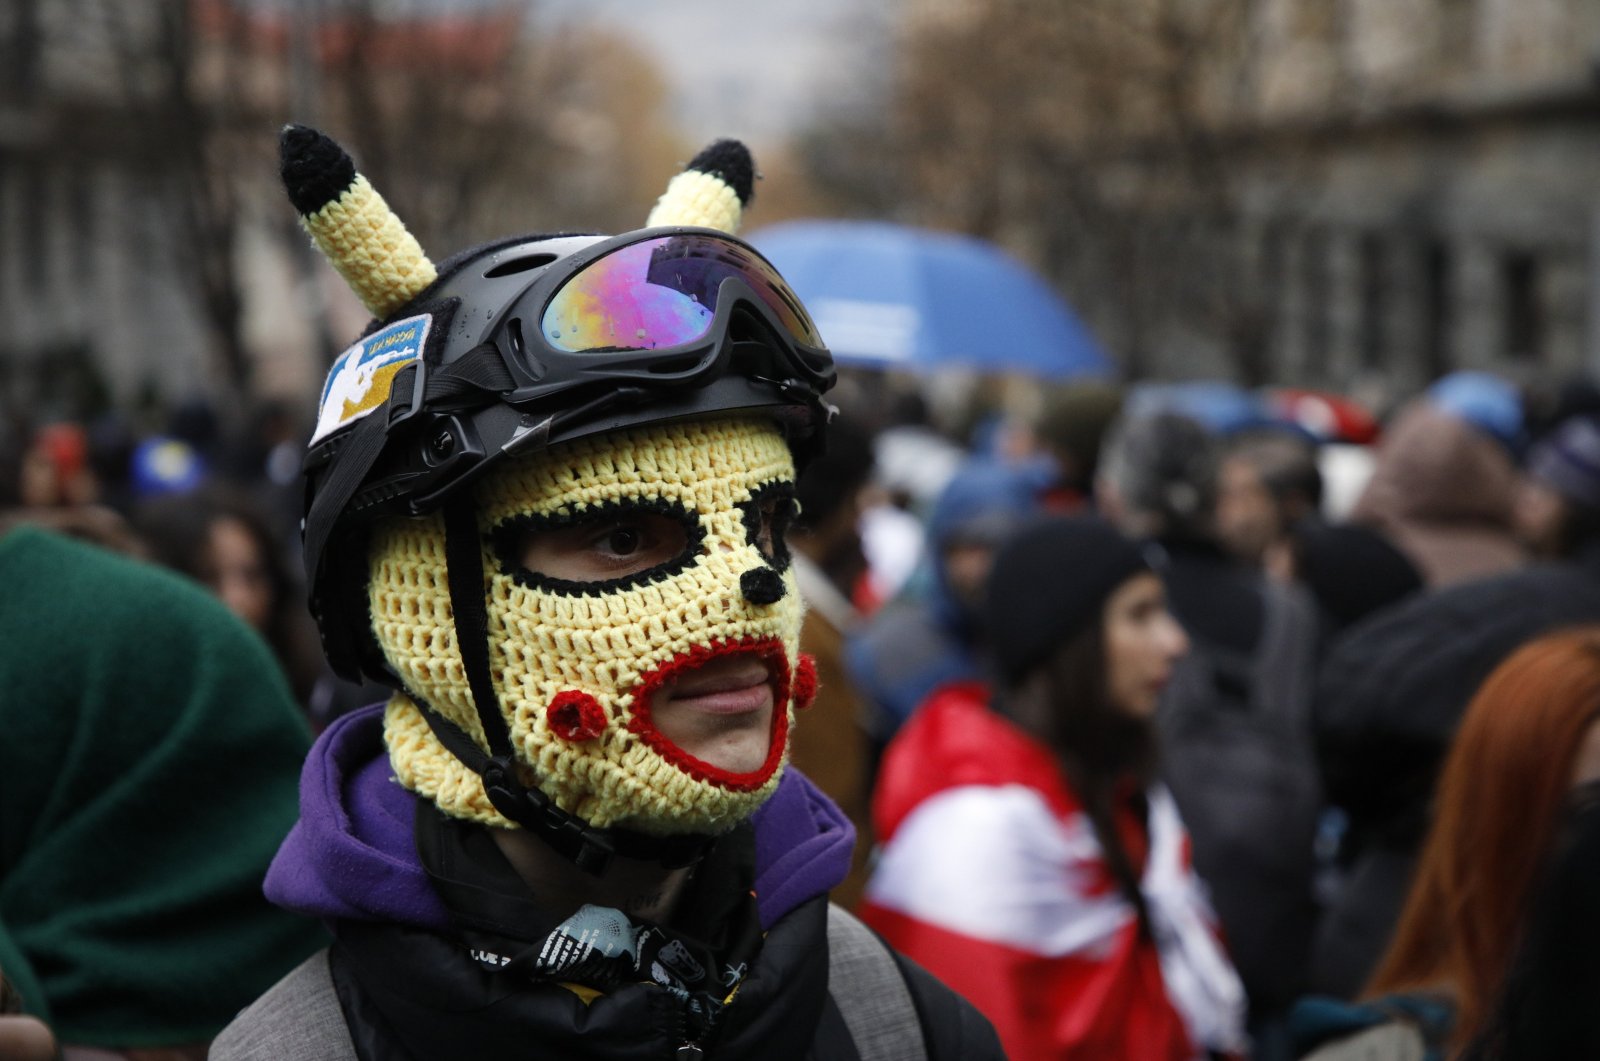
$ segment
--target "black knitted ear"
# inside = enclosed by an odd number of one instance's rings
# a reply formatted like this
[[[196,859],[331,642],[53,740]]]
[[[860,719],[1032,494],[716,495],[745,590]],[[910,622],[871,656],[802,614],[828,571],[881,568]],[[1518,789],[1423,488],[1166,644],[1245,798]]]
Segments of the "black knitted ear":
[[[280,133],[280,174],[290,199],[317,247],[377,319],[384,320],[435,280],[438,272],[424,251],[372,185],[357,173],[352,159],[335,141],[310,127],[289,125]]]
[[[698,171],[719,177],[733,189],[742,206],[748,204],[753,193],[754,165],[750,152],[742,142],[732,139],[719,139],[701,151],[686,167],[686,171]]]
[[[340,196],[355,180],[356,172],[353,160],[335,141],[315,129],[301,125],[285,125],[280,135],[280,173],[292,205],[303,216],[309,216]]]

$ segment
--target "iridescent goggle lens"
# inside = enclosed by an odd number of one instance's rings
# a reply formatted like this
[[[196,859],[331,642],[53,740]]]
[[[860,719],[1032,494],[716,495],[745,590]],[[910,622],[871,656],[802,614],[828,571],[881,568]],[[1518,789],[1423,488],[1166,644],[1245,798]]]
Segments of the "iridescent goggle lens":
[[[731,277],[742,280],[798,343],[813,347],[824,345],[806,310],[776,270],[756,253],[738,244],[705,235],[689,234],[653,238],[616,249],[585,265],[558,289],[540,319],[543,338],[554,349],[572,352],[643,350],[674,347],[703,339],[711,329],[722,283]]]

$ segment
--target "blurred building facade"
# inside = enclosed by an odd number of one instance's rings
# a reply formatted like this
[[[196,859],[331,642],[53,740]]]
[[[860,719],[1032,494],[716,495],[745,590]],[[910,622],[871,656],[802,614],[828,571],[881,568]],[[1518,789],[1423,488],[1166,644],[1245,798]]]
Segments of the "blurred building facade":
[[[144,381],[121,378],[122,352],[132,348],[163,351],[148,368],[154,384],[176,387],[197,372],[203,328],[196,314],[174,297],[177,247],[160,191],[162,175],[119,114],[115,99],[121,87],[114,57],[128,40],[112,33],[112,20],[80,20],[72,5],[19,0],[0,9],[0,293],[7,325],[0,343],[0,358],[11,400],[24,405],[47,400],[63,374],[100,374],[106,383],[130,393]]]
[[[219,401],[279,396],[309,408],[329,358],[365,323],[366,315],[300,232],[277,179],[276,135],[286,120],[313,121],[346,143],[420,239],[440,259],[463,245],[508,231],[636,225],[683,149],[656,118],[661,91],[652,67],[613,36],[536,33],[521,2],[392,6],[379,0],[13,0],[0,6],[0,312],[0,419],[83,417],[110,407],[165,406],[197,396]]]
[[[1518,374],[1600,369],[1600,4],[1585,0],[1264,0],[1254,5],[1251,83],[1260,138],[1251,155],[1241,197],[1243,249],[1271,300],[1269,352],[1276,377],[1347,385],[1366,375],[1405,389],[1456,368],[1491,368]]]
[[[1600,362],[1595,231],[1600,210],[1600,5],[1592,0],[1081,0],[1047,6],[1023,0],[908,0],[897,87],[876,137],[894,145],[899,174],[897,209],[904,219],[987,235],[1021,253],[1054,279],[1131,376],[1220,376],[1349,388],[1371,382],[1396,393],[1456,367],[1561,372]],[[868,151],[864,169],[884,162]]]
[[[890,90],[855,133],[813,138],[832,176],[813,181],[808,206],[954,228],[995,239],[1043,269],[1132,376],[1214,376],[1402,392],[1455,367],[1550,373],[1600,365],[1600,1],[1568,0],[902,0]],[[661,86],[646,61],[613,39],[564,40],[530,24],[527,4],[439,5],[444,14],[401,26],[350,22],[383,0],[13,0],[0,6],[0,386],[0,399],[29,410],[60,402],[62,389],[105,390],[116,403],[232,388],[302,397],[362,316],[341,285],[307,253],[274,179],[274,132],[285,119],[316,120],[349,144],[428,247],[449,250],[492,233],[578,225],[613,231],[637,225],[661,181],[690,152],[660,119]]]

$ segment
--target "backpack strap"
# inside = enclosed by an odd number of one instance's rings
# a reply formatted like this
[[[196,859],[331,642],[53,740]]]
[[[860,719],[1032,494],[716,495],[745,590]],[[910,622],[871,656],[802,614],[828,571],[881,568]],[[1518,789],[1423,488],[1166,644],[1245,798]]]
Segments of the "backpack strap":
[[[862,1061],[924,1061],[928,1056],[919,1014],[901,970],[887,946],[857,918],[832,903],[828,910],[829,994],[831,1006],[837,1008]]]
[[[331,975],[328,949],[323,949],[304,961],[237,1016],[213,1042],[208,1056],[213,1061],[358,1061]]]

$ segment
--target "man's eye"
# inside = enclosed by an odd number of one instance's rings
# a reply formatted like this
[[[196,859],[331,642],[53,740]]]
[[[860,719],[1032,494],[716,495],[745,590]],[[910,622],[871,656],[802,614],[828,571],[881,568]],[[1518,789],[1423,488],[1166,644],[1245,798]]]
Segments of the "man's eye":
[[[636,509],[553,526],[525,528],[516,539],[514,547],[518,567],[529,573],[568,582],[607,582],[687,558],[697,524],[687,511],[661,511]]]
[[[642,547],[644,539],[643,533],[639,528],[629,525],[619,525],[612,528],[602,536],[605,548],[614,555],[621,557],[631,556]]]
[[[619,528],[612,533],[610,543],[613,551],[619,554],[631,554],[640,547],[640,534],[634,528]]]

